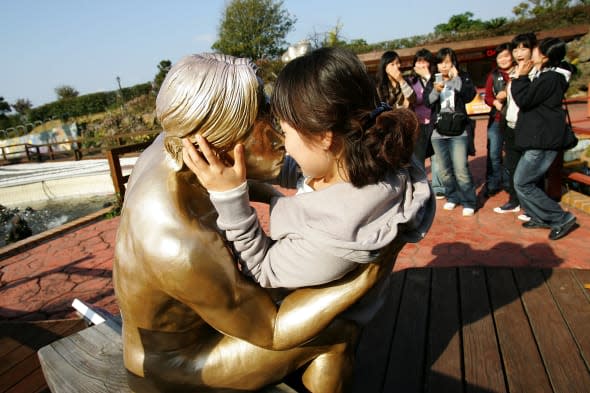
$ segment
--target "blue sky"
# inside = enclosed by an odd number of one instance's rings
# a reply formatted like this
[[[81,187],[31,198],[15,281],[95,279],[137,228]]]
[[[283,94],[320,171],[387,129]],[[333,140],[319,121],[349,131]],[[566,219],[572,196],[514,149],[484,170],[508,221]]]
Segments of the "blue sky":
[[[29,99],[35,107],[56,100],[55,87],[62,85],[72,86],[82,94],[113,90],[117,88],[116,76],[120,77],[122,86],[126,87],[152,80],[157,72],[157,66],[163,58],[175,62],[187,54],[210,51],[212,43],[217,39],[217,29],[227,2],[220,0],[170,0],[166,1],[138,0],[51,0],[1,0],[0,5],[0,95],[12,104],[19,98]],[[496,17],[513,17],[512,8],[522,0],[467,1],[445,0],[398,1],[318,0],[284,0],[284,8],[297,19],[294,30],[286,38],[291,44],[317,33],[326,32],[341,22],[342,36],[345,40],[360,39],[373,43],[432,32],[435,25],[447,22],[450,16],[468,11],[473,12],[475,18],[486,20]]]

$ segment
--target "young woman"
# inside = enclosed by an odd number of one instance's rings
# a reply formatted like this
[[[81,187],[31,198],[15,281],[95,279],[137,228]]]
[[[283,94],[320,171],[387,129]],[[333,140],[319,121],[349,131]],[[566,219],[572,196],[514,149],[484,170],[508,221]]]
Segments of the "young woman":
[[[435,154],[434,158],[437,162],[440,177],[444,186],[447,200],[442,208],[446,210],[452,210],[459,204],[463,205],[463,216],[469,217],[474,215],[476,207],[476,198],[473,180],[468,164],[468,153],[469,143],[467,129],[469,122],[466,112],[465,103],[470,102],[476,95],[474,84],[466,73],[460,72],[455,52],[450,48],[442,48],[437,53],[435,60],[438,71],[442,76],[442,81],[438,82],[431,78],[425,89],[426,103],[432,109],[431,120],[434,127],[431,140]]]
[[[507,187],[509,198],[505,204],[494,208],[494,212],[502,214],[507,213],[516,213],[520,212],[520,205],[514,185],[514,174],[522,152],[515,145],[515,128],[518,117],[519,109],[511,94],[511,82],[509,79],[506,89],[507,93],[505,118],[506,122],[506,126],[504,130],[504,169],[508,178]],[[512,50],[512,54],[515,62],[519,65],[530,60],[532,55],[532,51],[537,42],[536,37],[534,33],[525,33],[515,36],[511,42]],[[517,67],[513,67],[512,72],[509,73],[510,80],[517,77]],[[528,220],[529,216],[522,214],[517,217],[524,221]],[[536,71],[533,67],[530,72],[529,78],[533,78]]]
[[[576,223],[576,218],[571,212],[566,212],[537,185],[538,181],[543,178],[562,147],[566,121],[562,103],[571,74],[568,63],[562,63],[566,50],[565,44],[561,39],[549,37],[543,40],[532,50],[532,59],[519,63],[517,71],[518,77],[512,81],[511,92],[516,104],[520,107],[516,128],[515,146],[524,151],[517,165],[514,177],[514,185],[520,202],[531,219],[522,225],[526,228],[550,228],[549,239],[556,240],[568,234]],[[537,76],[531,81],[529,74],[533,68],[537,70]]]
[[[401,65],[399,55],[394,51],[385,51],[381,57],[380,64],[377,74],[377,90],[380,100],[388,104],[394,108],[408,108],[415,102],[415,95],[414,91],[404,78],[400,69]]]
[[[417,138],[414,150],[414,154],[420,162],[425,163],[426,158],[430,157],[431,167],[431,186],[438,200],[444,198],[444,188],[437,171],[436,160],[432,157],[433,151],[431,141],[432,128],[431,119],[431,109],[426,105],[424,93],[424,89],[433,74],[435,74],[434,55],[427,49],[423,48],[416,52],[413,59],[413,71],[407,81],[414,91],[415,96],[415,100],[411,108],[416,112],[420,126],[420,131]]]
[[[485,90],[485,102],[492,108],[488,122],[487,135],[486,185],[485,183],[486,196],[492,196],[500,192],[503,187],[504,172],[502,162],[503,136],[505,125],[505,121],[504,117],[507,96],[506,85],[510,78],[509,74],[512,70],[514,63],[512,55],[512,47],[510,42],[500,44],[496,48],[496,61],[497,67],[489,73],[486,81]]]
[[[271,206],[270,237],[261,230],[255,211],[249,206],[243,151],[239,144],[234,150],[235,165],[226,167],[217,157],[202,137],[198,141],[202,155],[189,143],[185,143],[185,161],[210,193],[211,200],[219,213],[218,226],[225,231],[242,262],[242,270],[264,287],[297,287],[321,284],[337,279],[360,264],[373,261],[381,249],[395,239],[412,242],[420,240],[431,225],[434,213],[434,200],[423,168],[412,156],[417,123],[415,115],[407,109],[392,110],[379,102],[374,86],[363,65],[353,53],[339,48],[322,48],[291,61],[282,69],[274,88],[271,105],[284,133],[287,153],[298,163],[306,180],[299,195],[277,198]]]

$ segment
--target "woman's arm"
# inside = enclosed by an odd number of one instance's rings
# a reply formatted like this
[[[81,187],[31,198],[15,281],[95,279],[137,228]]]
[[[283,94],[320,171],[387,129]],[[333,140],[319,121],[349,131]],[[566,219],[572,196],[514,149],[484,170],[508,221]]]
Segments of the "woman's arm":
[[[544,73],[532,82],[530,80],[528,76],[520,76],[512,81],[511,86],[511,91],[513,99],[520,109],[525,111],[538,106],[545,102],[557,92],[561,92],[562,88],[558,82],[557,78],[551,78],[548,71]]]
[[[467,103],[473,100],[477,93],[475,86],[472,81],[470,77],[465,73],[460,73],[455,77],[447,82],[457,93],[463,102],[463,103]]]
[[[335,257],[326,252],[322,246],[310,240],[294,235],[274,241],[267,236],[261,228],[255,210],[250,207],[245,186],[239,189],[224,193],[211,193],[210,198],[218,213],[217,223],[219,228],[225,231],[226,239],[232,242],[234,249],[241,260],[243,273],[250,276],[263,287],[284,287],[291,288],[323,284],[339,278],[357,267],[356,263]],[[297,208],[292,205],[286,208]]]
[[[431,78],[426,85],[424,89],[423,96],[424,94],[424,102],[426,106],[432,109],[435,109],[439,100],[440,96],[440,92],[434,87],[434,84],[432,78]]]

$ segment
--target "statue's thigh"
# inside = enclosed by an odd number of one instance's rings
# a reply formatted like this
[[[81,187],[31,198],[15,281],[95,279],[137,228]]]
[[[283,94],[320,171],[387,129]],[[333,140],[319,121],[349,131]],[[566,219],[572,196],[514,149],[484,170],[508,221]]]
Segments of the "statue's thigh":
[[[210,386],[220,386],[239,389],[256,389],[282,379],[287,375],[309,362],[320,355],[332,351],[334,345],[314,345],[313,341],[303,346],[281,351],[274,351],[255,346],[239,339],[225,337],[212,348],[203,365],[201,372],[202,382]]]

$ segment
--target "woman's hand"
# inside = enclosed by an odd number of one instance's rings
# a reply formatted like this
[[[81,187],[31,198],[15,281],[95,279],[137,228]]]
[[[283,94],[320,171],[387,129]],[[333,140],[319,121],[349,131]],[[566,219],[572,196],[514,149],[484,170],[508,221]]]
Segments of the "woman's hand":
[[[527,76],[533,68],[534,64],[532,60],[522,60],[524,61],[518,63],[517,68],[517,74],[520,76]]]
[[[448,75],[449,80],[452,79],[453,79],[458,76],[458,72],[457,68],[453,65],[451,69],[449,70]]]
[[[434,83],[433,85],[434,87],[438,93],[442,92],[442,91],[444,88],[444,83]]]
[[[195,174],[202,185],[209,191],[214,191],[218,192],[227,191],[237,187],[246,181],[246,172],[243,145],[237,144],[234,148],[234,166],[226,166],[201,135],[197,135],[196,139],[201,152],[197,151],[194,145],[187,139],[183,139],[183,158],[184,162]]]
[[[421,77],[427,80],[431,79],[430,78],[430,73],[428,67],[424,66],[421,66],[417,64],[417,65],[414,66],[414,72]]]

